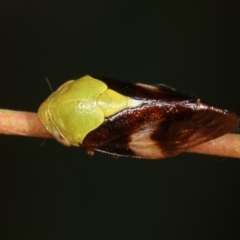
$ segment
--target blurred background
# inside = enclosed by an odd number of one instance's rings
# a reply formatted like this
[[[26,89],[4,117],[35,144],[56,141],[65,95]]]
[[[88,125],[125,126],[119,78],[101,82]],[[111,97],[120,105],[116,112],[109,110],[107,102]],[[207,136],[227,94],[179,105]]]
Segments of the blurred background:
[[[239,80],[240,32],[239,3],[234,1],[109,1],[82,0],[78,1],[11,1],[0,2],[0,83],[0,108],[30,111],[36,112],[39,106],[51,92],[44,78],[49,79],[53,89],[57,88],[68,79],[75,79],[87,74],[98,74],[126,81],[141,82],[152,84],[161,83],[201,97],[239,114]],[[235,159],[193,154],[184,154],[164,160],[152,161],[123,158],[114,159],[110,156],[98,153],[91,157],[79,148],[67,148],[52,140],[37,139],[1,135],[0,143],[1,174],[0,172],[1,194],[0,201],[2,222],[1,239],[123,239],[240,239],[240,161]]]

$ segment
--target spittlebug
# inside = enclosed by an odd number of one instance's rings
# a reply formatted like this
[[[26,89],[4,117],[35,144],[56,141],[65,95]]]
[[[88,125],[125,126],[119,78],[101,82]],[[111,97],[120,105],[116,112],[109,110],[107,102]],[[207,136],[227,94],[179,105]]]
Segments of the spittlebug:
[[[194,146],[233,131],[239,127],[239,117],[233,113],[203,101],[196,97],[179,92],[169,87],[162,85],[150,85],[139,83],[132,83],[122,82],[106,78],[97,78],[89,76],[85,76],[74,81],[71,80],[62,85],[56,92],[52,93],[40,107],[38,113],[40,119],[47,129],[57,140],[66,145],[80,146],[85,148],[90,155],[95,151],[99,151],[114,155],[151,159],[158,159],[173,156],[185,151]]]

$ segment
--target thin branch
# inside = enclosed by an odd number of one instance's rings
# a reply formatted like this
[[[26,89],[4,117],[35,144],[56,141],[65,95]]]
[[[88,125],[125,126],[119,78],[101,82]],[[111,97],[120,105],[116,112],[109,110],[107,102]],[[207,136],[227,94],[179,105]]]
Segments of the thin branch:
[[[214,155],[219,156],[236,158],[240,159],[240,135],[238,134],[227,134],[220,137],[201,144],[194,147],[188,150],[188,152],[203,154]]]
[[[7,110],[0,109],[0,134],[13,135],[17,135],[33,137],[52,138],[52,135],[48,133],[38,118],[36,113],[26,112]],[[214,155],[226,157],[231,157],[240,159],[240,135],[236,134],[226,134],[226,135],[191,148],[188,152],[203,154]]]
[[[0,109],[0,134],[13,135],[17,135],[33,137],[52,138],[52,135],[48,133],[43,125],[38,118],[36,113],[17,111],[8,110]]]

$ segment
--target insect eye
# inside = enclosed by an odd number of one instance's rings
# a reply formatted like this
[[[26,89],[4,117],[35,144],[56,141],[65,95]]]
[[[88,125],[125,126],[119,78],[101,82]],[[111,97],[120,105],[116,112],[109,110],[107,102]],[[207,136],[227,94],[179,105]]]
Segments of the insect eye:
[[[66,146],[71,146],[71,145],[67,139],[60,133],[59,132],[58,130],[54,130],[52,134],[55,139],[61,143]]]

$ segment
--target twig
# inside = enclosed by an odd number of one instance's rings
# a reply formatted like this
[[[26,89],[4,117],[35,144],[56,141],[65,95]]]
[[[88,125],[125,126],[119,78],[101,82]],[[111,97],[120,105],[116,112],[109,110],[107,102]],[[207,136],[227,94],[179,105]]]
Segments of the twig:
[[[36,113],[17,111],[8,110],[0,109],[0,134],[13,135],[19,135],[33,137],[52,138],[52,135],[48,133],[43,125],[38,118]]]
[[[52,138],[52,135],[48,133],[38,118],[36,113],[26,112],[7,110],[0,109],[0,134],[13,135],[17,135],[33,137]],[[236,134],[227,134],[223,136],[204,143],[194,147],[187,151],[194,153],[214,155],[226,157],[231,157],[240,159],[240,135]]]
[[[203,154],[213,155],[226,157],[239,158],[240,160],[240,135],[236,134],[227,134],[220,137],[201,144],[194,147],[188,150],[188,152]]]

